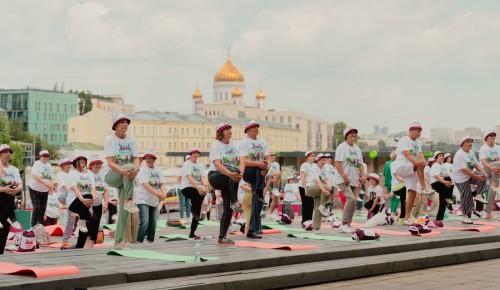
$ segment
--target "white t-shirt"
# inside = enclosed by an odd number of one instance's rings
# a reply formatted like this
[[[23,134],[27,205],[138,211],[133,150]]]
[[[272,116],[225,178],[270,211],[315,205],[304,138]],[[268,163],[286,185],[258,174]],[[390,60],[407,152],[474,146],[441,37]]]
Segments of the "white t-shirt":
[[[302,164],[300,168],[300,172],[304,172],[305,174],[306,182],[306,186],[311,186],[316,185],[316,180],[319,176],[320,174],[320,170],[318,166],[314,163],[308,163],[306,162]],[[300,182],[301,186],[302,188],[302,182]]]
[[[240,202],[243,202],[244,194],[245,196],[246,192],[247,191],[243,190],[242,186],[246,186],[245,185],[250,187],[250,184],[249,184],[242,179],[239,184],[238,189],[237,197]]]
[[[44,185],[34,178],[33,175],[37,175],[41,177],[44,181],[49,182],[51,181],[53,173],[53,170],[51,164],[47,162],[45,164],[38,160],[33,164],[32,171],[31,173],[32,177],[30,181],[29,187],[36,191],[42,192],[46,192],[50,191]]]
[[[57,184],[58,182],[57,194],[58,196],[64,194],[66,194],[68,191],[63,187],[66,186],[69,190],[69,184],[71,181],[71,176],[67,173],[63,171],[59,171],[57,175]]]
[[[451,163],[445,162],[444,164],[445,166],[448,171],[448,176],[451,176],[451,174],[453,170],[453,163]]]
[[[323,168],[327,172],[328,178],[328,179],[332,185],[332,186],[336,183],[335,178],[335,167],[331,164],[325,164]]]
[[[109,200],[110,201],[116,200],[116,201],[118,200],[118,196],[117,191],[115,188],[110,187],[108,192]]]
[[[144,188],[145,183],[152,187],[157,193],[160,193],[160,186],[165,183],[162,173],[159,167],[151,168],[148,166],[142,166],[137,177],[138,185],[136,195],[136,204],[146,204],[152,207],[157,207],[160,201],[158,197],[153,195]]]
[[[240,159],[238,149],[235,143],[231,141],[226,145],[218,140],[211,145],[210,150],[209,156],[210,164],[209,171],[215,171],[217,170],[214,163],[215,160],[221,160],[222,165],[230,166],[237,168],[239,167]]]
[[[370,185],[368,188],[368,192],[371,200],[372,198],[374,201],[376,197],[379,197],[379,201],[378,204],[380,205],[385,204],[385,199],[383,195],[383,190],[381,186],[380,185],[374,186]]]
[[[94,179],[92,173],[88,171],[82,173],[76,170],[71,170],[69,174],[71,178],[69,180],[69,185],[68,183],[69,190],[66,201],[66,204],[68,207],[78,198],[75,192],[72,187],[76,185],[82,196],[86,194],[91,194],[91,190],[95,188]]]
[[[448,165],[447,167],[446,163],[440,164],[436,162],[431,166],[430,178],[431,184],[437,182],[439,182],[438,181],[435,176],[438,175],[443,178],[449,176]]]
[[[22,181],[20,177],[20,175],[19,170],[15,167],[11,165],[7,166],[9,167],[3,167],[4,174],[0,177],[0,186],[3,187],[9,185],[15,186],[19,185]]]
[[[474,170],[474,167],[478,162],[474,152],[471,150],[467,153],[460,148],[454,156],[453,169],[451,176],[452,180],[456,183],[462,183],[468,181],[471,177],[463,173],[461,169],[465,169],[466,168],[470,170],[470,171]]]
[[[272,162],[270,166],[269,165],[269,170],[268,175],[271,176],[276,172],[280,171],[280,164],[277,162]]]
[[[120,166],[131,163],[133,163],[133,157],[139,157],[136,139],[132,136],[126,133],[126,137],[123,139],[118,138],[115,134],[110,134],[112,135],[107,136],[104,143],[104,158],[110,157],[114,157],[116,164]]]
[[[266,141],[262,139],[258,138],[254,140],[250,138],[246,137],[239,142],[239,155],[242,157],[248,157],[248,160],[253,161],[259,161],[264,160],[265,156],[269,155],[269,149]]]
[[[194,163],[190,160],[188,160],[183,164],[181,174],[182,177],[180,187],[179,187],[181,190],[188,187],[193,187],[193,186],[189,180],[187,175],[191,175],[197,185],[200,186],[202,185],[202,178],[204,175],[204,167],[202,163],[198,162]]]
[[[419,157],[419,152],[422,152],[420,142],[416,140],[412,140],[409,136],[403,136],[398,142],[396,150],[397,157],[396,160],[400,160],[409,161],[403,153],[405,151],[410,151],[409,153],[416,159],[420,158]]]
[[[292,203],[297,203],[298,201],[296,194],[298,191],[299,193],[298,185],[294,183],[289,183],[284,186],[284,190],[285,194],[284,197],[284,201],[286,201]]]
[[[94,201],[93,206],[98,206],[102,204],[104,199],[103,195],[105,190],[108,189],[108,185],[105,183],[104,179],[104,175],[100,172],[96,174],[92,172],[91,172],[94,178],[95,189],[96,195]]]
[[[481,160],[486,159],[487,163],[492,163],[496,161],[497,161],[500,156],[500,146],[495,144],[493,145],[495,146],[491,147],[486,144],[485,144],[480,148],[479,155],[479,160]]]
[[[54,194],[49,194],[48,197],[47,201],[47,205],[45,213],[46,216],[50,218],[58,218],[59,216],[59,214],[60,204],[56,195]]]
[[[357,187],[359,182],[360,168],[363,163],[363,159],[361,150],[355,143],[352,147],[347,144],[347,142],[342,142],[337,148],[335,154],[335,162],[340,161],[344,172],[349,179],[351,186]],[[339,172],[335,169],[336,184],[341,184],[345,182]]]

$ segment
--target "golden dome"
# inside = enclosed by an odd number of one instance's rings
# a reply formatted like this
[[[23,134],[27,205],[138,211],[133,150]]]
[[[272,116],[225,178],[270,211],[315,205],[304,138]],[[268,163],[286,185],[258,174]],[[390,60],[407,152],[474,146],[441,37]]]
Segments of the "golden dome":
[[[235,87],[235,88],[232,92],[232,96],[235,97],[241,97],[242,95],[241,91],[237,88],[239,87]]]
[[[201,99],[203,95],[202,94],[198,88],[197,88],[193,94],[193,96],[192,94],[193,99]]]
[[[265,99],[265,95],[262,90],[263,89],[259,89],[258,93],[256,95],[256,99],[258,100]]]
[[[223,67],[216,73],[214,77],[214,81],[219,82],[243,82],[244,80],[244,76],[238,68],[234,65],[233,64],[230,58],[228,58],[228,59]]]

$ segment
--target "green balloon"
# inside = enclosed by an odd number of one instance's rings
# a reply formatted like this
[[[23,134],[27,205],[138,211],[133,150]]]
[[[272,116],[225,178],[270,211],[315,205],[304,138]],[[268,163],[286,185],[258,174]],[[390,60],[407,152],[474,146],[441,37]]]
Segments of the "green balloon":
[[[377,152],[374,150],[373,150],[369,152],[369,157],[373,159],[375,159],[377,156]]]

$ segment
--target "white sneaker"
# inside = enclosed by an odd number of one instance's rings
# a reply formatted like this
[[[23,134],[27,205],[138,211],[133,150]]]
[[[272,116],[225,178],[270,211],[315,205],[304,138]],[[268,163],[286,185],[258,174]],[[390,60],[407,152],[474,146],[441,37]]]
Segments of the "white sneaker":
[[[353,228],[352,228],[348,225],[344,225],[344,224],[339,227],[339,228],[341,232],[346,233],[351,233],[355,232],[353,230]]]
[[[10,219],[8,219],[9,222],[14,229],[18,230],[22,230],[23,228],[21,224],[17,221],[16,221],[12,223],[10,221]]]
[[[359,196],[358,198],[357,196],[356,201],[361,202],[363,202],[363,198],[362,200]]]
[[[11,251],[17,251],[17,246],[14,244],[10,244],[4,248],[6,249],[4,250]]]
[[[403,223],[405,225],[409,225],[413,223],[413,221],[409,219],[405,219]]]
[[[421,193],[422,194],[431,194],[435,192],[434,190],[428,188],[424,189]]]
[[[114,221],[116,221],[118,218],[117,214],[113,214],[115,215],[112,215],[111,219]]]
[[[135,203],[134,204],[132,200],[129,200],[125,202],[124,207],[125,210],[131,213],[135,213],[139,212],[139,210]]]
[[[464,217],[462,221],[462,223],[467,224],[473,224],[473,221],[468,218],[469,217]]]
[[[86,225],[86,221],[81,219],[79,219],[77,223],[78,226],[80,231],[84,233],[88,233],[88,230]]]
[[[476,195],[474,198],[474,200],[478,201],[484,204],[488,204],[488,201],[484,200],[483,196],[481,195]]]
[[[2,223],[0,221],[0,229],[3,229],[4,227]]]
[[[353,233],[357,230],[349,225],[348,227],[351,231]]]
[[[322,215],[322,216],[326,217],[329,216],[329,212],[328,208],[323,205],[320,205],[318,208],[318,209]]]

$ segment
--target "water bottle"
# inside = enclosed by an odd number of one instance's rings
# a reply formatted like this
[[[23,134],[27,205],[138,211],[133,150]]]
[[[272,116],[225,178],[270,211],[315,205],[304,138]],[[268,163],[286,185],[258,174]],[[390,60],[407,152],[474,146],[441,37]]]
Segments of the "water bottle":
[[[195,256],[194,261],[198,263],[199,262],[201,262],[201,242],[200,240],[196,240],[195,243]]]

